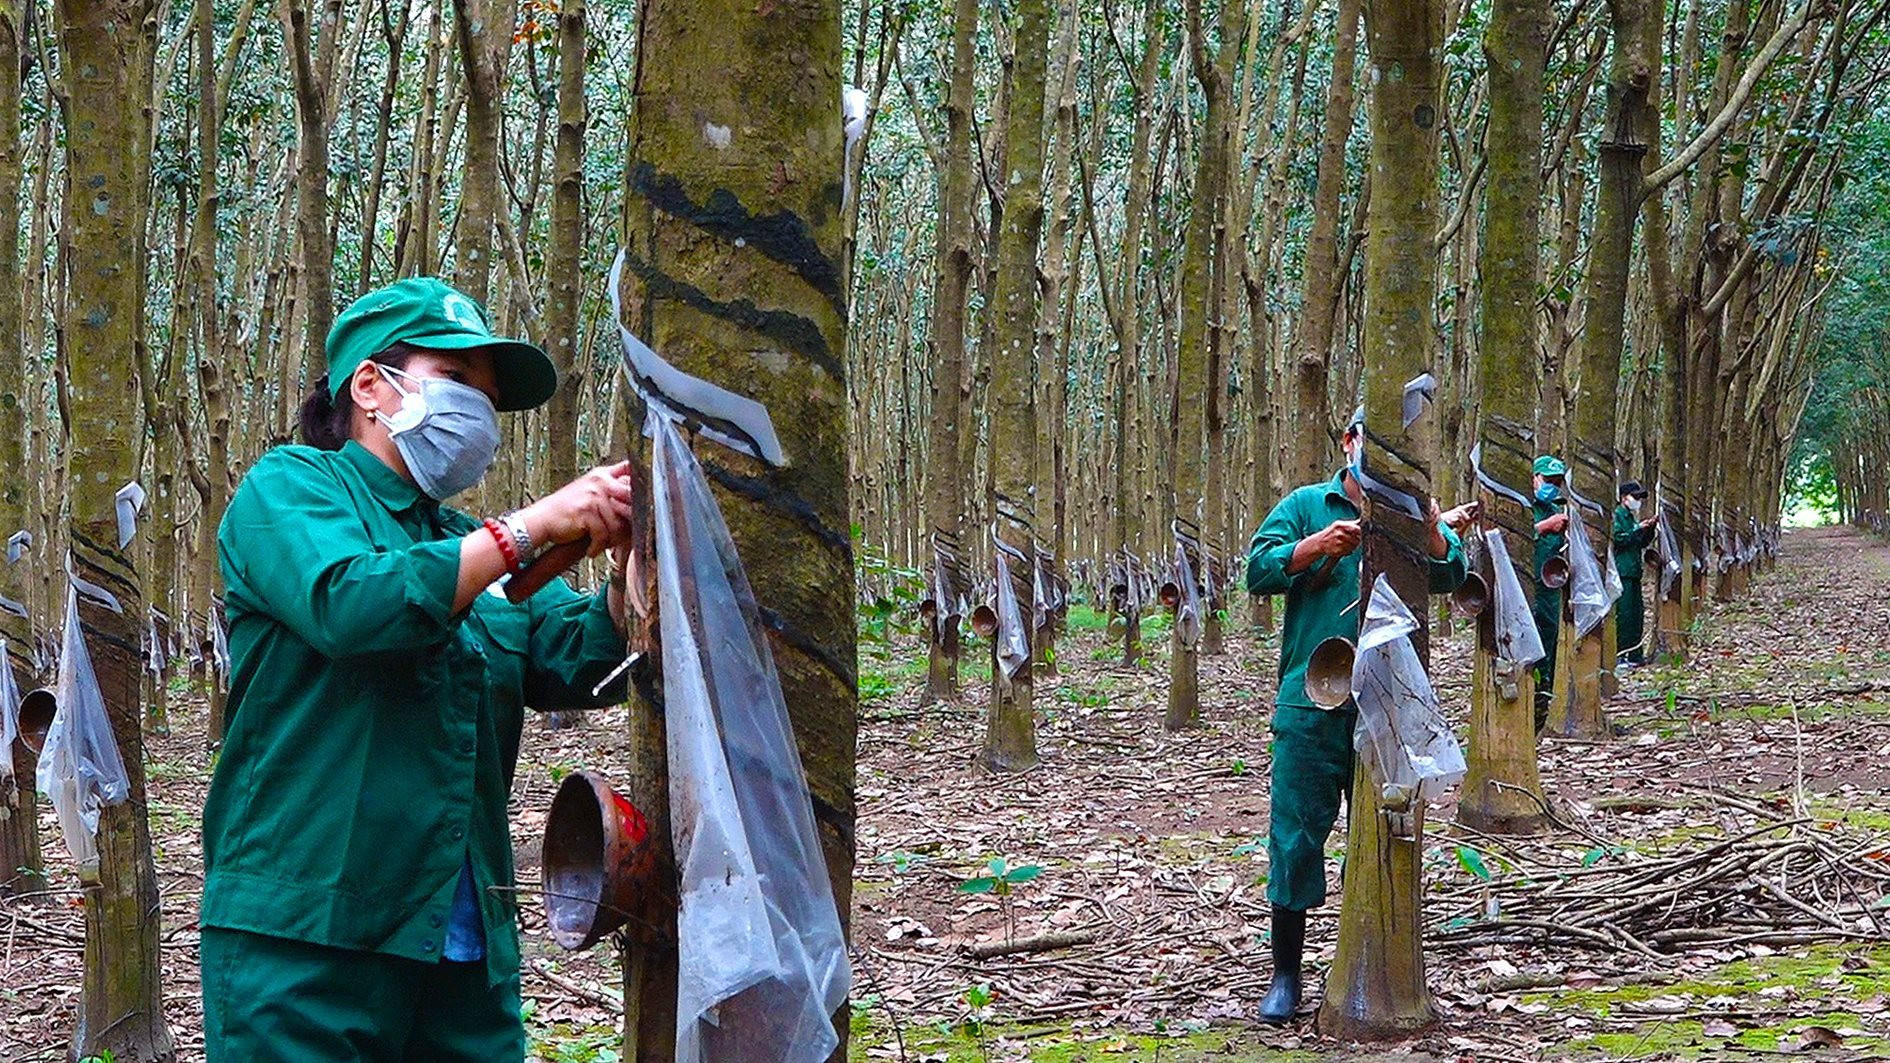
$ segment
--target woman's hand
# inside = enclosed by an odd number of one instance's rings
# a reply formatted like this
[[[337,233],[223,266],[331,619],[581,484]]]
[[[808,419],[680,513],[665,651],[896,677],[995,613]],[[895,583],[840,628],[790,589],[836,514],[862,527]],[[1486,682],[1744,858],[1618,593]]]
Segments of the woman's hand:
[[[612,547],[627,546],[633,541],[632,507],[634,500],[632,463],[626,462],[595,468],[553,493],[520,510],[517,515],[524,523],[534,542],[546,547],[589,537],[589,557],[595,557]]]

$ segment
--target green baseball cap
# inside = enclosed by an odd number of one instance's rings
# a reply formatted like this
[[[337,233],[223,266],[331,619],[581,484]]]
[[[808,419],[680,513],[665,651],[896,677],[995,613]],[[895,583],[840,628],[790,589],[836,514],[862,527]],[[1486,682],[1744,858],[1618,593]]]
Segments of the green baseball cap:
[[[1569,468],[1562,460],[1551,455],[1541,455],[1534,460],[1533,467],[1534,474],[1545,477],[1553,477],[1566,476]]]
[[[558,388],[558,372],[548,356],[534,344],[493,335],[482,307],[470,297],[434,277],[417,277],[401,280],[361,296],[336,317],[325,341],[331,394],[337,397],[359,365],[397,343],[438,351],[487,350],[492,357],[500,394],[495,407],[502,412],[535,408],[550,399]]]

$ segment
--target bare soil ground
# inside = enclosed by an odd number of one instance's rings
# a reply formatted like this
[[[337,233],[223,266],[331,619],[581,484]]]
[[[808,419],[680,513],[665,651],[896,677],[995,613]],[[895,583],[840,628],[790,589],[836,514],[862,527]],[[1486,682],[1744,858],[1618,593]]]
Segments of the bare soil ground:
[[[1204,728],[1176,736],[1162,731],[1167,638],[1151,623],[1142,666],[1126,669],[1096,616],[1078,609],[1058,650],[1059,676],[1038,681],[1040,766],[1018,776],[994,778],[975,767],[988,667],[970,667],[964,704],[920,707],[924,646],[908,631],[863,641],[858,853],[853,914],[856,974],[853,1057],[862,1060],[1333,1058],[1464,1060],[1747,1058],[1802,1051],[1833,1059],[1890,1058],[1890,941],[1874,923],[1890,876],[1890,547],[1843,529],[1788,534],[1779,568],[1702,621],[1692,664],[1627,672],[1608,712],[1623,733],[1610,742],[1545,742],[1542,777],[1561,826],[1529,840],[1484,839],[1453,828],[1451,806],[1433,809],[1425,843],[1429,969],[1440,1025],[1411,1043],[1365,1049],[1322,1036],[1311,1019],[1277,1030],[1251,1022],[1268,974],[1264,880],[1274,642],[1232,626],[1224,653],[1203,659]],[[196,698],[185,698],[168,735],[149,739],[150,815],[162,887],[167,1014],[184,1060],[202,1058],[194,912],[202,878],[198,818],[210,771]],[[76,884],[50,818],[45,818],[52,891],[37,903],[0,908],[0,1060],[60,1060],[74,1015],[81,950]],[[608,947],[573,956],[549,945],[538,904],[526,900],[524,990],[537,1057],[550,1061],[613,1060],[619,974]],[[1631,881],[1641,867],[1655,871],[1647,896],[1709,928],[1698,942],[1640,950],[1626,938],[1585,942],[1491,923],[1534,904],[1545,883]],[[529,727],[512,807],[522,890],[535,886],[539,832],[558,777],[581,766],[621,777],[624,715],[615,709],[563,733]],[[1661,874],[1688,859],[1696,870],[1755,830],[1791,849],[1749,878]],[[1312,918],[1308,947],[1315,995],[1336,933],[1344,825],[1328,841],[1333,900]],[[1465,706],[1469,636],[1436,642],[1437,686],[1453,713]],[[1095,936],[1090,944],[978,961],[965,947],[1053,931]],[[1005,898],[960,890],[995,858],[1041,871]],[[1824,920],[1752,898],[1775,882]],[[1755,917],[1778,909],[1819,930],[1779,934]],[[1836,873],[1794,853],[1829,850],[1848,862]]]

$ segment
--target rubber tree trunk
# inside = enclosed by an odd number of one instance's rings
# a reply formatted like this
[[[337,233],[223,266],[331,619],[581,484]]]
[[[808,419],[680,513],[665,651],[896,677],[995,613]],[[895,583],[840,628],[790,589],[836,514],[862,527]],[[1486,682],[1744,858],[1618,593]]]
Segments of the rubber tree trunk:
[[[333,251],[329,217],[329,123],[327,119],[327,101],[343,26],[341,0],[326,0],[319,30],[313,27],[310,0],[284,0],[283,15],[291,62],[298,135],[296,223],[301,250],[300,261],[304,331],[303,350],[310,380],[325,371],[325,340],[334,314],[332,285]]]
[[[1443,4],[1437,0],[1412,0],[1402,4],[1377,4],[1366,14],[1372,82],[1370,178],[1375,189],[1368,211],[1363,344],[1366,402],[1366,466],[1377,480],[1422,501],[1432,497],[1429,459],[1436,445],[1436,411],[1427,411],[1407,425],[1401,415],[1404,384],[1431,367],[1435,354],[1434,318],[1440,113],[1442,76]],[[1400,1038],[1436,1022],[1426,978],[1421,943],[1422,800],[1403,810],[1385,808],[1369,761],[1360,759],[1354,772],[1338,942],[1319,1019],[1321,1032],[1352,1040]],[[1416,617],[1428,612],[1427,526],[1367,491],[1362,594],[1383,574]],[[1427,631],[1422,625],[1411,637],[1428,663]]]
[[[1112,544],[1123,565],[1137,548],[1136,447],[1144,429],[1137,389],[1143,353],[1142,262],[1145,226],[1153,187],[1153,160],[1149,149],[1155,116],[1157,83],[1166,32],[1163,4],[1148,4],[1145,11],[1143,50],[1136,69],[1133,100],[1135,118],[1127,183],[1126,210],[1112,313],[1118,352],[1112,397],[1115,428],[1114,471],[1115,508],[1112,517]],[[1137,668],[1142,657],[1140,627],[1143,610],[1149,603],[1130,596],[1122,612],[1123,666]]]
[[[1652,139],[1650,111],[1658,51],[1659,17],[1641,0],[1610,4],[1613,36],[1609,75],[1609,109],[1600,149],[1600,175],[1584,302],[1586,306],[1579,350],[1581,385],[1575,404],[1569,453],[1571,488],[1599,507],[1600,513],[1571,503],[1570,517],[1582,520],[1598,563],[1605,561],[1619,466],[1615,440],[1620,372],[1625,340],[1625,318],[1635,227],[1640,211],[1643,164]],[[1556,663],[1556,689],[1546,729],[1561,736],[1604,737],[1609,733],[1601,702],[1601,672],[1614,664],[1603,658],[1603,629],[1612,623],[1612,613],[1580,638],[1566,609]]]
[[[933,568],[958,581],[969,575],[961,565],[972,551],[965,537],[964,508],[967,475],[960,462],[959,434],[967,430],[970,382],[965,350],[966,307],[975,261],[973,214],[976,193],[973,148],[975,44],[978,0],[953,0],[950,74],[945,104],[945,129],[938,185],[938,234],[930,328],[933,363],[926,509],[933,536]],[[924,697],[927,703],[958,698],[962,619],[946,602],[970,589],[956,585],[935,587],[936,621],[928,626],[928,679]]]
[[[1081,287],[1080,257],[1073,260],[1069,237],[1077,220],[1071,194],[1077,155],[1085,150],[1077,138],[1076,70],[1081,54],[1075,0],[1057,0],[1058,27],[1046,77],[1046,118],[1049,124],[1043,198],[1046,228],[1038,277],[1039,311],[1036,321],[1036,470],[1033,481],[1043,487],[1037,566],[1046,586],[1061,578],[1066,542],[1065,426],[1068,397],[1067,347],[1075,327],[1074,300]],[[1033,620],[1032,656],[1037,677],[1054,678],[1059,674],[1054,640],[1065,619],[1064,611],[1047,608]]]
[[[1541,201],[1537,187],[1542,155],[1543,88],[1550,10],[1548,0],[1495,0],[1486,42],[1490,116],[1485,212],[1487,229],[1480,290],[1483,329],[1480,352],[1482,392],[1477,429],[1483,473],[1527,499],[1535,441],[1532,427],[1536,402],[1539,334],[1536,309],[1540,250]],[[1545,825],[1535,739],[1533,670],[1498,660],[1491,602],[1478,619],[1466,772],[1457,818],[1468,827],[1490,833],[1533,833]],[[1530,508],[1494,491],[1480,487],[1484,526],[1499,529],[1520,582],[1528,587],[1533,534]],[[1487,563],[1479,567],[1483,579],[1495,578]]]
[[[857,704],[853,566],[849,538],[844,311],[840,264],[842,234],[841,9],[835,0],[758,7],[743,0],[649,0],[642,9],[626,195],[627,251],[623,293],[628,326],[681,370],[753,398],[768,407],[789,462],[776,469],[705,441],[697,448],[765,616],[843,926],[849,924],[854,843],[854,773]],[[643,1062],[673,1057],[676,957],[663,950],[632,952],[626,1056]],[[649,747],[656,730],[644,717],[632,735],[644,779],[661,770]],[[846,1011],[835,1015],[844,1047]]]
[[[986,494],[999,537],[1014,552],[1008,564],[1025,643],[1029,643],[1034,604],[1032,579],[1037,531],[1035,468],[1036,430],[1032,370],[1038,292],[1037,255],[1043,224],[1044,116],[1049,35],[1048,0],[1020,0],[1014,10],[1015,57],[1012,63],[1003,168],[1005,180],[992,305],[995,316],[988,407],[990,414],[990,454]],[[993,643],[993,678],[981,764],[990,771],[1019,771],[1037,763],[1028,645],[1024,665],[1011,672],[996,657],[1001,631]]]
[[[1178,291],[1179,342],[1171,403],[1175,470],[1169,514],[1199,537],[1202,549],[1185,548],[1203,613],[1212,609],[1215,598],[1210,560],[1215,534],[1220,525],[1218,500],[1210,496],[1209,452],[1221,443],[1208,412],[1218,368],[1220,274],[1217,266],[1223,248],[1225,210],[1222,201],[1229,174],[1229,138],[1232,72],[1238,56],[1238,5],[1236,0],[1221,0],[1219,51],[1209,43],[1200,0],[1187,0],[1187,45],[1193,72],[1207,103],[1200,131]],[[1193,626],[1177,621],[1171,628],[1170,682],[1164,724],[1170,731],[1200,726],[1199,661],[1209,617],[1202,615]]]
[[[26,454],[29,386],[22,328],[23,296],[17,225],[0,226],[0,425],[0,468],[10,472],[0,479],[0,544],[28,525],[33,471]],[[43,863],[39,841],[33,763],[22,745],[16,744],[0,751],[0,898],[43,888]],[[8,197],[0,216],[18,218],[22,166],[21,113],[18,76],[23,29],[21,0],[0,1],[0,73],[11,83],[0,94],[0,195]],[[10,666],[22,693],[40,683],[32,667],[34,620],[0,608],[0,637],[6,647],[0,668]],[[12,565],[0,553],[0,595],[23,606],[32,598],[27,589],[27,566],[34,553],[28,552]]]
[[[1293,374],[1292,484],[1312,483],[1329,476],[1333,444],[1328,393],[1329,359],[1341,283],[1339,229],[1341,221],[1341,196],[1347,180],[1346,151],[1354,123],[1354,73],[1361,0],[1339,0],[1333,48],[1333,69],[1328,87],[1313,203],[1313,218],[1307,241],[1302,320]]]
[[[584,93],[586,42],[586,12],[584,0],[567,0],[558,12],[559,74],[550,239],[546,257],[546,273],[550,291],[547,299],[546,332],[548,351],[559,370],[559,389],[546,407],[547,487],[554,489],[572,481],[578,474],[578,411],[587,383],[587,358],[581,357],[581,301],[587,286],[582,272],[584,153],[588,116]],[[548,730],[579,726],[585,715],[574,710],[549,713],[544,720]]]
[[[140,160],[148,156],[145,112],[124,102],[149,99],[156,23],[151,0],[89,0],[59,3],[57,15],[69,90],[65,217],[70,285],[61,311],[66,337],[66,404],[69,456],[68,534],[75,574],[117,596],[120,612],[81,599],[79,618],[130,786],[128,800],[103,808],[98,827],[99,868],[82,876],[85,937],[82,990],[72,1048],[74,1058],[109,1053],[122,1063],[175,1059],[175,1050],[164,1018],[161,991],[159,894],[147,821],[141,732],[139,630],[144,604],[131,550],[119,547],[114,497],[120,486],[138,477],[139,392],[125,369],[135,363],[143,302],[146,188]]]

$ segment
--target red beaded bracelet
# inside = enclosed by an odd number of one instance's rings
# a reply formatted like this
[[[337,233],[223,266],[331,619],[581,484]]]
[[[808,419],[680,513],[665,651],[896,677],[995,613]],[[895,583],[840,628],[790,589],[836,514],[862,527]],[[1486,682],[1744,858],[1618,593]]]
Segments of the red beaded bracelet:
[[[487,517],[483,522],[483,526],[493,537],[506,566],[507,571],[515,573],[521,570],[520,560],[516,546],[509,531],[496,520]]]

